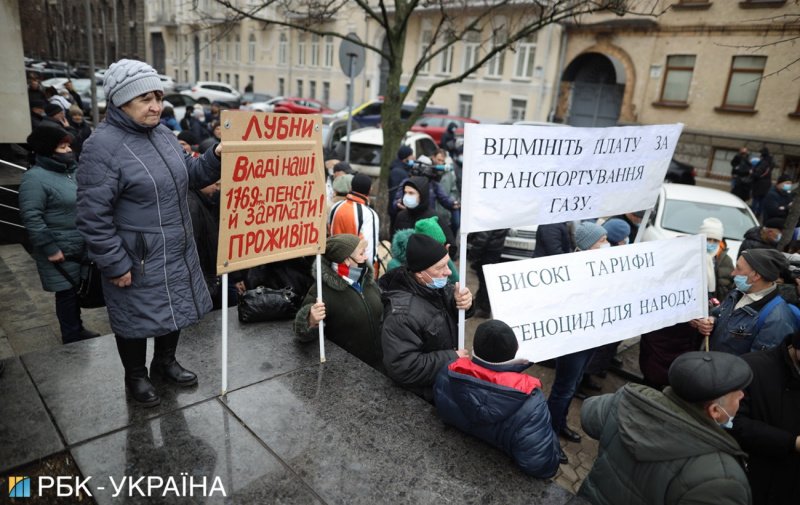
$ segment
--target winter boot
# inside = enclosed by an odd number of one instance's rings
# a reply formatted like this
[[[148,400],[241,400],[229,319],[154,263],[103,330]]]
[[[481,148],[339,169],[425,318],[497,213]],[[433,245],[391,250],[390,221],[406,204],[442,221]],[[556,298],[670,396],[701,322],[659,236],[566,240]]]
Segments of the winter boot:
[[[127,339],[116,336],[117,347],[125,372],[125,378],[126,396],[133,399],[144,407],[152,407],[160,404],[161,400],[149,379],[145,365],[147,339]]]
[[[154,354],[150,369],[151,377],[158,376],[181,387],[191,386],[197,384],[197,376],[192,372],[182,367],[177,361],[175,355],[180,332],[173,332],[166,335],[155,338]]]

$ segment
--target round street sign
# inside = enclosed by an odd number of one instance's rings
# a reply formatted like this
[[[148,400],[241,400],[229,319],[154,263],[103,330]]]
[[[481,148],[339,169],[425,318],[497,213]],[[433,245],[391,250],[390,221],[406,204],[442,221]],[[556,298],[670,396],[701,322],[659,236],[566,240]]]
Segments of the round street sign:
[[[351,32],[341,41],[339,51],[339,63],[345,75],[352,78],[359,75],[364,68],[365,60],[365,50],[360,44],[360,39],[356,34]]]

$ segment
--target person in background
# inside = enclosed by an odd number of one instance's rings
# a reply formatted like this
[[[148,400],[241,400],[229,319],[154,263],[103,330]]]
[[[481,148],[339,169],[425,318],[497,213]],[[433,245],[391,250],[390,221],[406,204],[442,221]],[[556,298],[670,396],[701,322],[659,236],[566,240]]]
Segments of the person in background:
[[[214,120],[208,126],[211,135],[206,137],[200,141],[199,145],[199,149],[202,153],[209,148],[217,143],[221,142],[221,126],[218,120]]]
[[[40,124],[64,129],[74,137],[76,132],[74,130],[67,120],[65,110],[61,108],[61,106],[51,103],[46,104],[44,109],[45,115]]]
[[[446,131],[442,134],[439,147],[447,151],[447,152],[454,160],[456,156],[456,137],[455,133],[458,126],[456,123],[451,121],[446,127]]]
[[[707,276],[707,282],[709,299],[723,300],[734,287],[733,284],[732,273],[734,269],[733,261],[729,255],[727,245],[724,239],[724,230],[722,222],[718,218],[711,217],[704,219],[697,233],[706,235],[707,242],[706,246]],[[719,305],[717,301],[714,306]]]
[[[513,331],[505,322],[497,320],[484,321],[475,331],[472,359],[463,356],[439,370],[434,387],[434,403],[443,422],[478,438],[504,452],[527,474],[544,480],[553,477],[558,469],[558,439],[551,426],[547,406],[539,379],[523,372],[533,364],[524,359],[515,359],[519,344]]]
[[[479,285],[474,302],[476,308],[475,313],[475,317],[486,318],[491,318],[491,309],[488,292],[483,267],[487,265],[501,262],[501,256],[509,229],[498,229],[470,234],[470,239],[471,247],[469,251],[471,261],[470,266],[477,274]]]
[[[30,107],[31,121],[31,131],[35,130],[41,123],[45,116],[45,111],[46,101],[42,100],[31,100],[29,103]]]
[[[398,214],[395,220],[395,226],[396,232],[403,229],[413,229],[417,221],[438,215],[430,207],[430,197],[431,193],[429,187],[430,181],[427,177],[421,176],[414,176],[402,183],[403,203],[403,208]],[[439,224],[446,236],[446,243],[450,245],[450,254],[454,254],[455,250],[455,239],[453,235],[448,222],[442,220],[442,216],[438,214]]]
[[[746,152],[740,156],[737,166],[732,164],[732,176],[734,181],[731,193],[739,197],[742,201],[746,202],[751,198],[752,182],[752,165]]]
[[[31,102],[36,101],[47,102],[47,98],[41,85],[40,79],[36,76],[32,74],[29,74],[28,81],[28,87],[27,91],[28,95],[28,101]]]
[[[90,255],[105,278],[104,291],[110,321],[123,367],[126,390],[137,403],[148,407],[158,405],[161,399],[147,374],[147,339],[154,338],[154,351],[149,374],[181,387],[197,384],[197,375],[178,364],[176,353],[181,330],[199,321],[213,306],[199,261],[186,200],[189,189],[206,187],[220,179],[220,144],[209,150],[199,158],[193,158],[182,150],[174,133],[160,123],[164,85],[156,72],[149,64],[135,60],[123,59],[112,64],[105,74],[104,90],[109,104],[105,118],[85,144],[77,176],[78,186],[77,225],[88,246]]]
[[[84,119],[83,111],[76,105],[71,105],[67,119],[71,127],[76,133],[72,143],[71,147],[76,157],[76,161],[79,161],[83,145],[86,140],[92,134],[92,129]]]
[[[201,155],[195,150],[198,148],[196,139],[193,134],[189,131],[184,130],[177,135],[178,141],[183,150],[191,156],[196,158]]]
[[[776,217],[772,217],[764,221],[763,225],[750,228],[745,232],[743,241],[739,249],[738,256],[741,256],[744,251],[757,248],[772,249],[776,249],[782,237],[782,232],[784,225],[785,218]]]
[[[794,197],[792,190],[793,184],[790,176],[782,173],[778,178],[775,184],[768,191],[763,200],[763,212],[762,217],[764,223],[778,218],[784,222],[789,212],[792,201]]]
[[[390,173],[388,181],[388,191],[387,195],[395,195],[400,188],[403,181],[408,179],[410,167],[413,167],[415,161],[413,151],[411,147],[404,145],[398,149],[397,157],[392,162],[390,166]],[[393,236],[395,231],[394,224],[398,210],[394,203],[394,197],[388,198],[387,206],[390,218],[390,236]]]
[[[169,106],[165,106],[162,110],[160,122],[163,125],[175,132],[180,132],[181,128],[176,119],[173,108]]]
[[[786,337],[781,344],[770,350],[746,354],[741,357],[753,370],[753,380],[746,389],[730,433],[748,454],[748,477],[752,490],[754,505],[796,505],[800,496],[800,331]]]
[[[45,95],[47,98],[48,103],[54,104],[59,106],[62,110],[62,111],[66,112],[72,104],[72,102],[63,96],[59,94],[55,87],[49,85],[44,91]]]
[[[567,253],[572,252],[575,248],[573,232],[574,228],[572,222],[565,222],[537,226],[536,239],[534,253],[535,258]]]
[[[383,362],[388,376],[397,383],[430,402],[433,397],[433,385],[437,374],[442,367],[460,357],[468,357],[467,349],[458,349],[458,310],[467,310],[466,317],[471,317],[472,295],[468,288],[462,288],[459,283],[452,285],[447,282],[450,271],[447,265],[450,258],[444,245],[425,235],[415,233],[410,236],[407,245],[407,265],[388,272],[380,278],[380,286],[383,290],[384,320],[381,336]]]
[[[586,399],[581,410],[581,424],[587,434],[600,442],[597,458],[577,494],[593,505],[661,505],[706,504],[751,505],[751,494],[745,470],[746,454],[728,431],[738,411],[744,388],[752,381],[753,373],[745,360],[727,353],[694,351],[680,356],[669,369],[669,386],[662,392],[643,385],[629,384],[614,393]]]
[[[345,195],[345,199],[332,205],[328,218],[328,228],[330,236],[344,233],[359,236],[367,241],[367,260],[373,267],[374,271],[377,271],[378,263],[378,250],[380,226],[380,220],[377,212],[369,206],[369,196],[371,189],[372,181],[371,177],[365,174],[354,174],[351,183],[351,191]]]
[[[35,164],[23,174],[19,192],[20,216],[29,236],[32,247],[31,253],[35,261],[43,289],[55,293],[56,315],[60,325],[62,343],[66,344],[98,336],[100,335],[83,327],[77,290],[81,277],[81,266],[86,254],[84,240],[75,225],[77,186],[73,177],[77,166],[70,145],[73,139],[66,131],[58,127],[40,126],[31,133],[27,139],[28,146],[35,152]]]
[[[613,246],[620,246],[630,243],[631,225],[626,221],[619,218],[611,218],[602,223],[602,227],[606,230],[608,242]]]
[[[429,208],[439,216],[439,221],[442,226],[448,226],[452,233],[451,218],[451,211],[460,209],[460,204],[447,195],[439,182],[444,172],[440,171],[435,168],[432,160],[424,155],[417,157],[414,169],[408,172],[413,177],[423,176],[428,180],[426,182],[428,194],[426,199],[428,203]],[[404,196],[404,187],[411,177],[400,182],[400,188],[394,196],[394,205],[399,212],[407,208],[403,200]],[[401,229],[397,224],[394,229]]]
[[[454,203],[452,209],[447,209],[440,203],[436,202],[436,208],[437,214],[449,213],[450,219],[450,226],[454,236],[458,236],[458,231],[460,227],[460,193],[456,176],[452,166],[446,164],[447,156],[447,152],[443,149],[437,149],[432,158],[433,167],[438,177],[437,182],[441,189]]]
[[[310,287],[295,318],[293,329],[298,338],[305,343],[318,340],[318,328],[321,321],[325,322],[325,337],[377,370],[383,370],[380,336],[383,311],[380,291],[377,286],[371,266],[367,259],[367,242],[354,235],[343,233],[328,238],[321,266],[322,280],[322,299],[318,300],[316,283]],[[311,273],[316,279],[316,268],[312,268]]]
[[[645,214],[644,210],[639,211],[626,213],[619,215],[613,217],[624,221],[628,224],[630,228],[629,239],[629,243],[634,243],[639,232],[639,228],[641,224]]]
[[[751,207],[756,217],[760,219],[763,213],[763,202],[765,197],[772,186],[772,171],[774,167],[774,163],[770,154],[767,148],[763,147],[761,150],[761,156],[757,158],[754,157],[751,161],[752,169],[752,183],[751,194],[752,198]]]
[[[438,216],[431,217],[417,221],[413,229],[405,229],[397,231],[394,235],[391,248],[392,258],[387,266],[387,271],[406,265],[406,250],[409,237],[414,233],[418,233],[429,236],[447,248],[448,247],[446,235],[441,227],[438,223]],[[448,279],[449,283],[454,284],[459,281],[459,276],[455,264],[451,258],[447,265],[451,273]]]

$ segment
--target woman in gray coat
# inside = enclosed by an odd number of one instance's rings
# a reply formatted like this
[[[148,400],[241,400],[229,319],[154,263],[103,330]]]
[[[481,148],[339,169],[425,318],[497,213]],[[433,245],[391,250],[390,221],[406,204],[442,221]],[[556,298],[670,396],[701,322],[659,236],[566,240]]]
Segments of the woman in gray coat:
[[[188,188],[203,188],[220,178],[220,146],[216,145],[198,158],[192,158],[182,149],[173,133],[159,122],[162,108],[163,88],[156,71],[145,62],[123,59],[111,65],[104,77],[104,89],[109,105],[105,119],[84,145],[78,173],[78,228],[86,240],[90,256],[108,280],[105,295],[110,320],[125,373],[125,385],[130,396],[145,406],[158,405],[160,399],[148,376],[146,365],[146,339],[154,336],[154,355],[150,367],[150,378],[156,376],[181,386],[195,385],[198,377],[177,363],[175,356],[180,330],[198,321],[210,310],[212,305],[199,263],[187,201]]]
[[[76,287],[81,277],[81,263],[85,256],[84,242],[75,225],[77,185],[74,178],[76,166],[75,158],[70,146],[73,139],[68,132],[56,126],[38,126],[27,139],[28,145],[36,154],[35,164],[23,175],[19,193],[20,214],[29,236],[32,247],[31,253],[36,262],[43,289],[55,293],[56,311],[64,344],[98,336],[99,334],[85,329],[82,324],[80,307]]]

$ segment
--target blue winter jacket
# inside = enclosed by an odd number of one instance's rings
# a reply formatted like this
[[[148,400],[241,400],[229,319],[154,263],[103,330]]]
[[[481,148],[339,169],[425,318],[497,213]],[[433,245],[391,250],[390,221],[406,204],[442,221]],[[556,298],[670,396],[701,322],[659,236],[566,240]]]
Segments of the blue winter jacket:
[[[439,371],[434,387],[434,401],[440,417],[444,422],[480,439],[501,450],[514,459],[526,474],[539,478],[549,478],[556,474],[559,464],[559,442],[551,426],[550,414],[538,380],[521,372],[529,367],[530,363],[516,360],[498,364],[487,363],[474,356],[473,361],[462,357]]]
[[[181,148],[175,135],[165,126],[147,127],[137,123],[115,106],[109,106],[106,118],[84,145],[78,171],[77,225],[86,242],[90,255],[106,278],[115,278],[131,272],[133,285],[121,289],[110,283],[103,285],[111,327],[116,334],[128,338],[145,338],[163,335],[197,322],[212,306],[196,250],[187,198],[189,188],[203,188],[220,178],[220,161],[210,148],[202,157],[193,158]]]
[[[743,295],[741,291],[734,289],[728,295],[720,306],[713,313],[716,317],[714,328],[710,338],[710,350],[721,351],[739,355],[773,348],[782,343],[785,337],[796,331],[796,320],[791,310],[785,302],[780,303],[769,312],[760,330],[756,333],[756,325],[761,309],[779,294],[777,289],[756,302],[734,310],[735,305]]]

